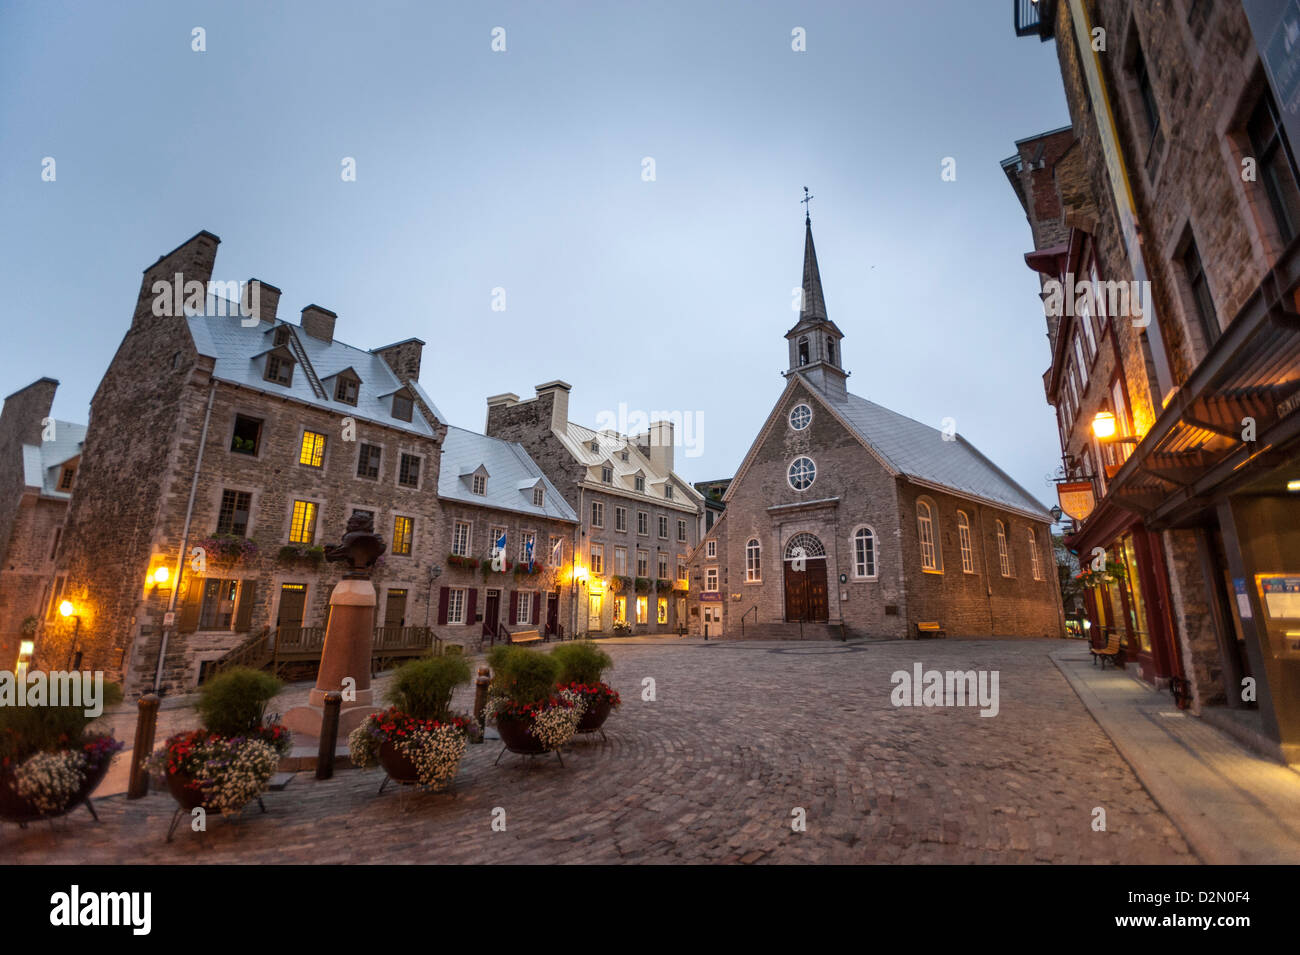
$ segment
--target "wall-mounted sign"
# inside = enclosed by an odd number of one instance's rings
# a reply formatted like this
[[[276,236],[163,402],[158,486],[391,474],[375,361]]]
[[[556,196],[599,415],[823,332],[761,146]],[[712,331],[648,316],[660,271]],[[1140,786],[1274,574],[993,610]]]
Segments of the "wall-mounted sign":
[[[1243,619],[1251,619],[1253,615],[1246,584],[1245,578],[1234,578],[1233,581],[1235,596],[1239,617]]]
[[[1092,481],[1061,483],[1057,485],[1059,503],[1063,513],[1076,520],[1083,521],[1092,513],[1095,507],[1095,499]]]
[[[1300,658],[1300,626],[1295,622],[1300,621],[1300,577],[1292,574],[1257,574],[1255,579],[1261,601],[1265,610],[1265,626],[1276,657]]]
[[[716,602],[721,600],[722,596],[720,592],[709,592],[707,591],[700,594],[700,600]]]

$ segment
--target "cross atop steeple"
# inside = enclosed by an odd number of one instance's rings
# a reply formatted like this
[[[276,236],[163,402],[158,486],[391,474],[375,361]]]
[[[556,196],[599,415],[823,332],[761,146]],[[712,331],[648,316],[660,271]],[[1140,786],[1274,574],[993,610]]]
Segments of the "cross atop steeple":
[[[810,224],[810,201],[815,197],[809,194],[808,187],[803,187],[805,195],[804,199],[800,200],[805,206],[805,212],[806,224]]]

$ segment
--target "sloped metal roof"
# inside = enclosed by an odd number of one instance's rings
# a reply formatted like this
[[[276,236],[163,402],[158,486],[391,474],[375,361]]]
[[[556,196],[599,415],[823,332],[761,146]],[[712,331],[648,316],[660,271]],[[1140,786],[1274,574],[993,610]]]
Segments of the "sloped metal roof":
[[[549,518],[577,522],[577,515],[520,444],[449,426],[443,443],[437,493],[440,498]],[[481,467],[487,472],[486,493],[482,495],[472,493],[469,476]],[[544,489],[543,505],[539,507],[533,503],[532,489],[539,481]]]
[[[35,445],[24,444],[22,448],[25,486],[40,488],[42,495],[67,499],[71,496],[70,492],[57,489],[63,463],[80,456],[88,426],[56,419],[54,423],[54,439]]]
[[[861,440],[872,447],[889,466],[899,474],[1028,512],[1050,521],[1051,517],[1041,503],[958,434],[951,440],[945,440],[943,432],[851,393],[839,396],[828,393],[800,374],[801,380],[851,426]]]
[[[565,431],[553,432],[577,462],[588,468],[607,463],[613,468],[613,488],[627,496],[640,497],[664,506],[694,511],[704,499],[693,486],[675,473],[658,470],[628,436],[612,431],[597,431],[569,421]],[[649,492],[650,487],[660,487],[670,481],[676,488],[673,499]],[[634,483],[626,479],[639,473],[645,477],[646,492],[636,492]],[[629,452],[627,461],[622,456],[624,451]],[[593,441],[598,449],[592,450]]]
[[[351,346],[339,341],[326,342],[302,332],[300,326],[277,321],[274,326],[261,322],[251,327],[244,327],[236,303],[210,296],[204,314],[187,314],[189,329],[199,353],[215,358],[213,377],[253,390],[285,397],[334,412],[428,437],[435,433],[416,408],[411,422],[392,417],[391,402],[380,399],[402,388],[401,381],[380,355]],[[306,369],[295,367],[291,382],[286,386],[264,380],[262,362],[254,358],[272,347],[274,339],[271,329],[283,325],[293,330],[317,379],[323,380],[351,367],[361,379],[356,406],[333,400],[332,391],[323,398],[316,393]],[[418,386],[412,387],[441,423],[446,421],[442,414]]]

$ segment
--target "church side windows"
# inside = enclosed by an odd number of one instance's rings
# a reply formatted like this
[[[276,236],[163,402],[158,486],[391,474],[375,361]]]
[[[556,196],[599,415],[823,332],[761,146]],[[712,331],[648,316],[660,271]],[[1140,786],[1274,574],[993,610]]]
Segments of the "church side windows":
[[[918,535],[920,547],[922,570],[942,573],[939,550],[934,530],[934,509],[932,504],[926,500],[922,499],[917,502]]]
[[[807,428],[811,422],[812,412],[808,404],[800,403],[791,410],[789,417],[789,422],[792,429],[796,431],[801,431]]]
[[[760,543],[755,537],[746,542],[746,582],[761,582],[761,567],[760,563],[761,553]]]
[[[999,519],[996,523],[996,533],[1001,573],[1005,577],[1012,577],[1012,569],[1005,524]]]
[[[788,472],[788,482],[793,489],[801,491],[810,488],[816,478],[816,466],[810,457],[798,457],[790,464]]]
[[[971,540],[969,518],[965,512],[958,510],[957,516],[958,531],[963,572],[974,574],[975,570]]]
[[[1043,580],[1042,576],[1037,545],[1035,532],[1033,528],[1028,528],[1028,539],[1031,562],[1031,569],[1034,580]]]
[[[865,526],[856,529],[852,536],[854,579],[873,579],[877,576],[876,569],[876,541],[873,529]]]

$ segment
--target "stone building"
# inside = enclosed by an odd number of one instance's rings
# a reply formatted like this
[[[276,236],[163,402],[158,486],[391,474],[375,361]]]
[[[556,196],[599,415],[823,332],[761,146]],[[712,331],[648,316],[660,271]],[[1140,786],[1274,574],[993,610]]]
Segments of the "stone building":
[[[569,631],[571,588],[566,587],[566,571],[577,540],[577,515],[520,444],[449,426],[443,444],[438,487],[439,509],[438,539],[447,544],[437,606],[437,625],[441,637],[474,647],[504,636],[503,631],[539,630],[546,637],[563,638]],[[501,558],[494,568],[493,555]]]
[[[554,381],[536,386],[536,397],[522,402],[515,393],[489,397],[486,433],[521,443],[579,516],[576,560],[570,564],[570,578],[577,578],[577,600],[567,625],[570,633],[602,633],[624,622],[636,632],[677,632],[687,627],[687,560],[699,540],[703,501],[693,486],[673,472],[675,430],[672,420],[653,421],[647,432],[630,436],[611,430],[595,431],[568,420],[569,383]]]
[[[798,322],[786,334],[789,358],[785,387],[725,493],[725,510],[691,560],[691,588],[700,608],[699,631],[709,624],[709,635],[779,637],[852,635],[902,637],[916,634],[918,624],[937,624],[949,634],[969,636],[1056,636],[1063,632],[1062,610],[1050,536],[1051,517],[1041,505],[959,435],[947,435],[849,392],[841,345],[845,334],[828,318],[810,223],[806,218],[802,308]]]
[[[1287,4],[1183,1],[1144,5],[1125,0],[1046,0],[1016,6],[1017,33],[1055,41],[1071,119],[1070,131],[1039,136],[1045,165],[1031,169],[1025,142],[1005,165],[1030,219],[1035,249],[1026,260],[1050,282],[1072,271],[1087,286],[1138,282],[1143,308],[1095,294],[1080,316],[1048,316],[1054,349],[1046,387],[1059,416],[1076,523],[1068,544],[1088,567],[1095,558],[1127,572],[1119,581],[1096,581],[1087,596],[1094,635],[1117,633],[1148,679],[1167,680],[1181,702],[1249,742],[1292,762],[1300,757],[1300,607],[1292,595],[1300,588],[1300,418],[1300,336],[1296,321],[1300,280],[1300,176],[1295,159],[1296,101],[1289,77],[1300,67],[1300,48],[1289,41],[1300,22]]]
[[[0,416],[0,634],[0,670],[13,670],[18,661],[26,662],[32,651],[20,652],[34,641],[39,619],[43,613],[57,614],[57,602],[51,605],[48,592],[55,553],[64,524],[69,499],[76,479],[86,427],[49,417],[58,381],[43,377],[6,398]]]

